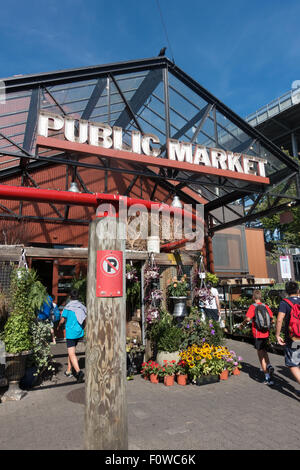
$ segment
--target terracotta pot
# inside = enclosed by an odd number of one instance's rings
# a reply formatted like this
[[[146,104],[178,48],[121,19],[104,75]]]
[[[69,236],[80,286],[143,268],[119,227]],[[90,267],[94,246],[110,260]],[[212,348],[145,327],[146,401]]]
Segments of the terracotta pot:
[[[220,380],[227,380],[228,378],[229,373],[227,369],[225,369],[225,371],[224,369],[220,375]]]
[[[178,385],[183,385],[184,387],[187,383],[187,375],[186,375],[181,374],[177,375],[177,381]]]
[[[149,380],[149,376],[148,375],[144,375],[142,376],[144,380]]]
[[[240,375],[240,371],[237,366],[233,371],[232,374],[235,375]]]
[[[167,386],[172,386],[174,385],[175,379],[174,375],[170,376],[165,376],[164,379],[164,385]]]
[[[150,374],[150,379],[151,383],[157,383],[155,384],[159,383],[158,376],[157,374]]]

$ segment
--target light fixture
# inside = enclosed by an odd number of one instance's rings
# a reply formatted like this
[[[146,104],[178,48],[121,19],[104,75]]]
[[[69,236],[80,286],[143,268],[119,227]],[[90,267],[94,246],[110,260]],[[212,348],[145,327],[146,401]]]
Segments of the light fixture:
[[[172,207],[181,208],[182,210],[182,206],[183,207],[181,202],[178,196],[176,195],[175,195],[171,204]]]
[[[80,193],[80,191],[76,182],[74,181],[75,182],[71,182],[70,187],[68,190],[68,191],[73,192]]]

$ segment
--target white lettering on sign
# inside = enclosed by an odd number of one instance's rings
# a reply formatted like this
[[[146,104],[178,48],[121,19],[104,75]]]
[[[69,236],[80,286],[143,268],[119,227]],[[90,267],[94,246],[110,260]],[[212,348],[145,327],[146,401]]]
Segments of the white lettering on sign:
[[[89,122],[85,120],[77,120],[71,117],[41,111],[39,116],[38,129],[38,135],[48,137],[49,131],[62,131],[66,140],[79,143],[87,143],[92,146],[115,149],[154,157],[158,157],[161,152],[160,142],[158,137],[153,134],[142,134],[137,130],[131,131],[131,149],[127,143],[123,145],[123,132],[122,128],[116,126],[112,127],[104,123]],[[208,148],[199,144],[195,145],[189,142],[181,142],[176,139],[169,138],[167,142],[167,155],[170,160],[189,163],[195,165],[202,165],[228,171],[249,175],[258,175],[262,177],[266,177],[265,167],[267,160],[259,157],[236,153],[216,148]]]

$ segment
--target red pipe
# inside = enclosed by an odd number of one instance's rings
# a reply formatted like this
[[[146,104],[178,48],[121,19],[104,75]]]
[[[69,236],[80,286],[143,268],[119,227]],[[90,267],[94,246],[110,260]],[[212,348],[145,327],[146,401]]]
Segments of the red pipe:
[[[128,208],[134,205],[142,205],[150,210],[153,206],[157,206],[158,211],[167,211],[176,213],[182,215],[184,214],[195,222],[200,221],[198,222],[204,223],[203,219],[192,213],[180,208],[176,208],[163,203],[159,203],[152,201],[127,197],[113,194],[93,193],[76,193],[69,191],[62,191],[37,188],[12,186],[8,185],[0,185],[0,199],[15,200],[29,201],[75,205],[97,207],[103,202],[114,203],[123,201]],[[189,239],[184,239],[178,241],[165,244],[160,247],[166,251],[179,247],[184,244]]]

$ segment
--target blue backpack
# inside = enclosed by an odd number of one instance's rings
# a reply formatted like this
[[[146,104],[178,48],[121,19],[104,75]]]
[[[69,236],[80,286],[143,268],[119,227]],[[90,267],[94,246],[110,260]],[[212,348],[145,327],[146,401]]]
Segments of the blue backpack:
[[[38,313],[38,319],[43,321],[48,320],[50,319],[51,311],[51,310],[53,307],[52,299],[51,296],[48,296],[46,300],[44,301],[42,306]]]
[[[51,314],[52,318],[52,321],[57,322],[60,320],[60,311],[57,305],[56,306],[52,308]]]

